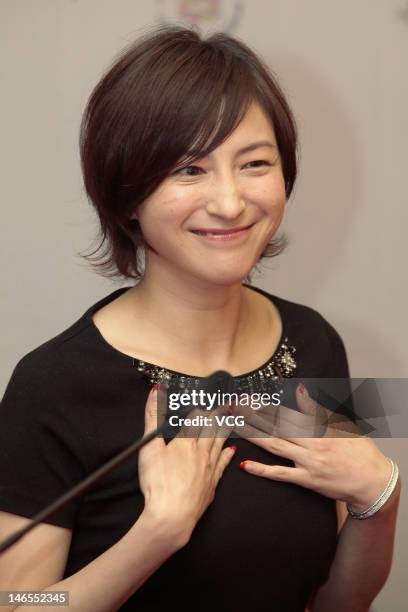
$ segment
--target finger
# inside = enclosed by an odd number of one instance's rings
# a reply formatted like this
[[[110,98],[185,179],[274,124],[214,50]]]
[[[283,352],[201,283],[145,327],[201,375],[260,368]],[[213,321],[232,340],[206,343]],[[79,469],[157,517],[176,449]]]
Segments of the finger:
[[[245,420],[243,425],[236,426],[233,431],[240,437],[245,439],[256,438],[263,439],[267,440],[272,434],[265,433],[263,430],[251,424],[246,420]]]
[[[157,427],[161,427],[166,421],[167,414],[168,394],[168,389],[164,383],[157,383],[156,417]]]
[[[271,405],[266,405],[261,408],[261,409],[257,411],[258,413],[266,416],[271,419],[277,419],[278,415],[278,411],[280,404],[277,406],[270,404]]]
[[[274,428],[269,422],[264,420],[264,410],[251,415],[251,410],[246,407],[241,409],[247,415],[244,427],[236,427],[235,431],[238,435],[263,447],[273,452],[266,441],[263,445],[260,441],[273,437],[285,440],[303,448],[314,449],[315,445],[314,439],[332,437],[358,437],[360,433],[357,427],[350,421],[340,424],[337,428],[327,427],[327,409],[317,404],[321,409],[314,415],[300,412],[282,405],[278,409]]]
[[[302,412],[306,414],[315,415],[317,407],[317,402],[311,398],[304,384],[300,383],[296,388],[296,401],[298,406]]]
[[[270,435],[278,437],[315,437],[318,432],[316,430],[316,416],[309,414],[304,414],[296,410],[281,405],[277,407],[266,407],[258,411],[253,410],[247,406],[238,406],[234,413],[244,416],[245,423],[253,426],[259,431],[259,435]]]
[[[360,430],[356,424],[351,421],[349,421],[342,423],[336,423],[336,425],[330,426],[327,428],[324,438],[361,438],[364,434]]]
[[[152,387],[149,393],[145,406],[145,412],[144,435],[145,436],[154,432],[157,428],[157,401],[158,391],[156,387]],[[139,450],[139,454],[141,454],[145,457],[152,453],[156,452],[159,448],[165,444],[163,438],[157,437],[157,436]]]
[[[296,433],[292,435],[297,435],[312,437],[323,437],[325,433],[328,419],[330,415],[330,411],[319,404],[309,396],[304,385],[299,384],[296,389],[296,399],[299,410],[295,410],[287,407],[282,404],[278,406],[266,405],[258,412],[261,417],[267,416],[275,421],[275,425],[285,427],[286,436],[292,436],[289,425],[294,423],[298,427],[305,429]]]
[[[157,429],[158,424],[157,423],[158,413],[157,406],[158,392],[157,385],[154,385],[150,390],[145,406],[144,436],[152,432]]]
[[[276,455],[282,456],[292,460],[296,463],[303,463],[307,454],[307,449],[303,446],[281,437],[275,436],[266,436],[265,433],[260,431],[251,425],[247,424],[243,427],[236,428],[237,433],[252,443]]]
[[[180,417],[181,424],[181,428],[179,432],[176,437],[181,438],[188,438],[196,441],[199,436],[202,427],[203,417],[205,416],[204,411],[197,407],[195,407],[187,413],[184,413],[182,417]]]
[[[310,449],[303,445],[297,444],[282,438],[276,437],[263,438],[255,437],[249,437],[248,441],[262,448],[275,455],[287,458],[291,460],[298,465],[305,465],[305,464],[310,456]]]
[[[305,445],[301,440],[313,437],[313,421],[304,422],[304,415],[301,415],[295,411],[289,410],[297,416],[290,417],[293,420],[284,419],[280,419],[275,427],[269,427],[270,434],[264,430],[268,429],[261,423],[261,416],[258,414],[256,421],[257,427],[247,422],[246,420],[244,426],[236,427],[234,431],[241,437],[248,439],[252,438],[267,439],[272,437],[286,440],[293,443]]]
[[[217,416],[222,419],[224,417],[225,417],[218,429],[215,436],[211,449],[211,461],[214,466],[218,462],[219,456],[222,451],[225,442],[231,435],[234,429],[234,417],[230,412],[229,405],[225,411],[222,407],[219,411],[217,409]]]
[[[212,460],[215,462],[226,439],[230,434],[233,429],[233,423],[229,423],[228,417],[231,418],[231,411],[229,405],[221,405],[206,414],[208,418],[206,423],[201,429],[197,444],[210,450],[212,454]]]
[[[211,447],[217,433],[219,426],[217,421],[215,417],[221,414],[221,412],[218,408],[210,411],[204,410],[202,412],[204,418],[197,442],[199,446],[204,446]]]
[[[249,406],[241,405],[234,408],[234,414],[244,415],[245,425],[240,427],[235,427],[235,432],[241,437],[267,437],[271,436],[285,439],[291,442],[305,446],[311,446],[307,441],[308,438],[324,437],[325,427],[320,427],[321,421],[326,422],[325,414],[319,413],[319,420],[317,421],[316,416],[311,414],[306,414],[282,405],[275,407],[265,407],[259,411],[255,411]]]
[[[323,407],[318,405],[314,408],[314,413],[307,413],[282,406],[279,409],[279,417],[277,427],[278,434],[286,439],[298,437],[307,438],[315,438],[324,436],[327,428],[327,414]],[[308,410],[311,407],[309,403]]]
[[[311,398],[306,387],[302,385],[298,385],[296,392],[296,398],[298,406],[302,412],[315,415],[315,437],[347,437],[348,432],[354,437],[362,434],[357,425],[344,415],[338,414],[320,404]]]
[[[230,406],[226,404],[223,404],[209,411],[205,411],[205,415],[208,417],[202,427],[200,433],[198,443],[206,445],[206,439],[211,439],[211,443],[216,438],[227,438],[233,428],[226,417],[232,416]]]
[[[217,462],[215,466],[214,472],[215,484],[217,485],[223,474],[226,468],[231,461],[235,453],[235,447],[226,447],[220,454]]]
[[[297,464],[302,466],[306,464],[310,456],[310,452],[314,452],[320,443],[320,439],[318,440],[310,436],[304,438],[305,432],[303,427],[297,429],[295,424],[290,426],[290,432],[294,437],[286,435],[285,424],[280,430],[278,436],[273,436],[265,437],[265,434],[254,429],[249,426],[245,428],[245,438],[250,442],[255,444],[276,455],[283,456],[293,461]]]
[[[276,421],[277,415],[276,410],[272,413],[268,413],[261,411],[256,411],[249,406],[243,405],[233,406],[233,412],[235,417],[239,416],[244,418],[244,422],[249,425],[268,435],[275,435],[276,431]]]
[[[303,422],[308,429],[315,423],[316,407],[316,402],[309,396],[306,407],[304,399],[300,411],[289,408],[281,404],[276,406],[272,404],[262,406],[259,410],[252,409],[252,407],[244,405],[237,408],[245,417],[247,422],[268,433],[273,433],[273,426],[277,426],[279,423],[287,421],[290,423],[294,422],[300,426]],[[326,412],[325,411],[321,420],[325,423],[326,419]]]
[[[223,451],[223,449],[226,438],[217,435],[214,439],[210,452],[210,462],[213,466],[217,465],[220,456]],[[231,446],[233,446],[232,443]]]
[[[273,480],[289,482],[295,484],[305,487],[307,486],[310,479],[306,469],[299,467],[290,467],[279,465],[266,465],[261,463],[248,460],[243,460],[240,465],[241,469],[250,474],[266,478]]]

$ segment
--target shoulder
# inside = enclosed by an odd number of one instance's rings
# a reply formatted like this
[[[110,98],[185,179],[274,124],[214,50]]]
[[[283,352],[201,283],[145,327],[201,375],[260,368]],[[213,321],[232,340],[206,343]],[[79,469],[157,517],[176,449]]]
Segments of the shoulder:
[[[72,403],[73,383],[72,368],[66,367],[67,360],[64,345],[71,348],[69,342],[63,342],[69,338],[71,327],[25,354],[15,365],[0,404],[0,459],[3,469],[0,479],[0,507],[2,511],[29,517],[42,510],[48,501],[52,501],[82,479],[95,464],[93,448],[88,442],[90,429],[85,409],[76,409],[77,403]],[[68,504],[45,521],[72,529],[77,506],[77,500]]]
[[[264,295],[272,301],[280,313],[284,330],[288,329],[297,336],[314,336],[327,341],[332,346],[343,342],[339,333],[329,320],[318,310],[310,306],[298,302],[292,301],[257,287],[251,287]]]
[[[72,354],[77,351],[75,339],[85,329],[83,325],[79,325],[75,323],[56,335],[47,340],[38,346],[30,350],[19,359],[14,367],[6,392],[10,392],[11,388],[17,386],[26,393],[36,391],[45,385],[50,390],[56,382],[63,379],[63,374],[66,373],[66,367],[67,362],[72,361]]]
[[[0,420],[4,426],[0,438],[0,445],[9,456],[13,456],[10,449],[17,445],[25,450],[25,455],[37,465],[32,456],[38,453],[38,461],[42,461],[43,454],[61,459],[61,465],[69,465],[77,481],[94,463],[94,450],[91,444],[94,433],[91,425],[90,390],[98,378],[90,373],[87,363],[92,358],[84,348],[87,344],[87,326],[82,315],[77,321],[22,356],[14,367],[5,389],[0,405]]]
[[[256,290],[261,292],[273,302],[280,314],[282,322],[283,338],[287,337],[289,343],[296,347],[296,360],[299,367],[297,376],[322,377],[349,377],[346,349],[342,337],[333,324],[317,309],[310,306],[287,299],[259,288],[252,287]]]
[[[271,296],[281,313],[284,323],[296,332],[302,331],[302,335],[308,338],[313,337],[317,340],[325,341],[332,349],[343,345],[343,341],[338,331],[330,321],[318,310],[310,306],[288,300],[278,296]]]
[[[87,364],[91,362],[94,353],[95,335],[91,329],[88,314],[91,309],[87,309],[79,318],[56,334],[32,349],[19,358],[13,368],[4,392],[1,404],[3,411],[18,410],[44,417],[48,411],[48,407],[52,407],[53,412],[58,411],[79,381],[84,381],[88,375],[90,383],[91,375]]]
[[[12,423],[19,423],[19,427],[24,424],[31,429],[48,426],[47,424],[63,415],[66,398],[69,394],[69,390],[75,377],[72,365],[73,359],[68,355],[73,349],[72,343],[64,341],[68,329],[64,331],[31,350],[21,357],[14,366],[2,397],[0,414],[3,421],[10,427]]]
[[[23,389],[32,391],[46,388],[48,394],[54,389],[60,392],[79,378],[84,382],[89,381],[96,372],[94,365],[102,354],[104,345],[100,340],[98,333],[92,322],[91,314],[124,290],[119,289],[94,303],[73,322],[59,332],[28,352],[19,359],[14,368],[6,392],[18,385],[22,393]]]

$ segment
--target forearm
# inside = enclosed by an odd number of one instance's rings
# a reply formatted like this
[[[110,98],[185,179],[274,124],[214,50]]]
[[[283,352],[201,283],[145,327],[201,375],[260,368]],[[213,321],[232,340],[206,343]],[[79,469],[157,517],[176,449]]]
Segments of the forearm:
[[[45,591],[69,591],[69,610],[73,612],[111,612],[119,608],[161,565],[185,543],[181,537],[171,537],[163,525],[159,525],[156,521],[143,513],[128,533],[109,549],[75,574],[42,590]],[[50,606],[28,606],[24,605],[16,608],[22,612],[48,610]]]
[[[331,566],[328,579],[318,591],[311,609],[314,612],[345,612],[367,612],[372,602],[386,582],[391,568],[396,524],[401,484],[399,479],[392,495],[378,512],[368,519],[360,520],[348,516],[340,533],[335,557]]]

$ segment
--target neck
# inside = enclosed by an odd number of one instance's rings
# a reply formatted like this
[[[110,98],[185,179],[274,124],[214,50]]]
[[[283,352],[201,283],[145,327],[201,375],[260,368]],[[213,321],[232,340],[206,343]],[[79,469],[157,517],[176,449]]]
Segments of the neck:
[[[250,315],[248,290],[243,286],[241,281],[228,285],[215,284],[188,276],[188,280],[179,274],[173,275],[167,271],[158,270],[155,274],[149,274],[146,265],[146,274],[140,282],[128,292],[129,308],[137,318],[143,313],[146,334],[160,343],[160,348],[171,353],[175,346],[187,361],[190,356],[193,364],[199,355],[203,369],[216,369],[232,362],[242,347],[242,340],[248,330]]]

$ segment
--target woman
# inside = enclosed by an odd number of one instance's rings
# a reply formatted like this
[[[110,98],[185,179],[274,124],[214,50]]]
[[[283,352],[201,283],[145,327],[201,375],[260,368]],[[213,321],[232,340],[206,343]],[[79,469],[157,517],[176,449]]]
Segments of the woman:
[[[117,290],[90,307],[73,325],[25,356],[15,367],[2,403],[0,537],[5,537],[46,505],[156,424],[157,382],[190,390],[205,376],[220,369],[229,371],[242,392],[263,389],[270,377],[349,378],[344,342],[331,325],[316,311],[245,284],[258,261],[281,252],[283,241],[274,240],[296,177],[296,128],[288,104],[272,73],[246,45],[222,33],[204,40],[192,30],[171,26],[144,35],[118,58],[93,91],[84,116],[81,133],[81,154],[85,188],[100,218],[102,256],[90,259],[103,274],[136,279],[140,282]],[[400,485],[399,481],[367,521],[345,513],[364,511],[375,502],[390,481],[391,463],[368,438],[261,437],[256,429],[230,443],[227,432],[213,436],[204,426],[195,437],[158,438],[142,449],[137,462],[124,463],[81,498],[54,515],[0,557],[1,590],[69,590],[71,610],[113,611],[128,605],[141,610],[157,610],[168,604],[182,608],[243,610],[256,603],[280,612],[366,610],[385,582],[390,568]],[[297,386],[296,398],[301,415],[312,416],[317,407],[303,386]]]

